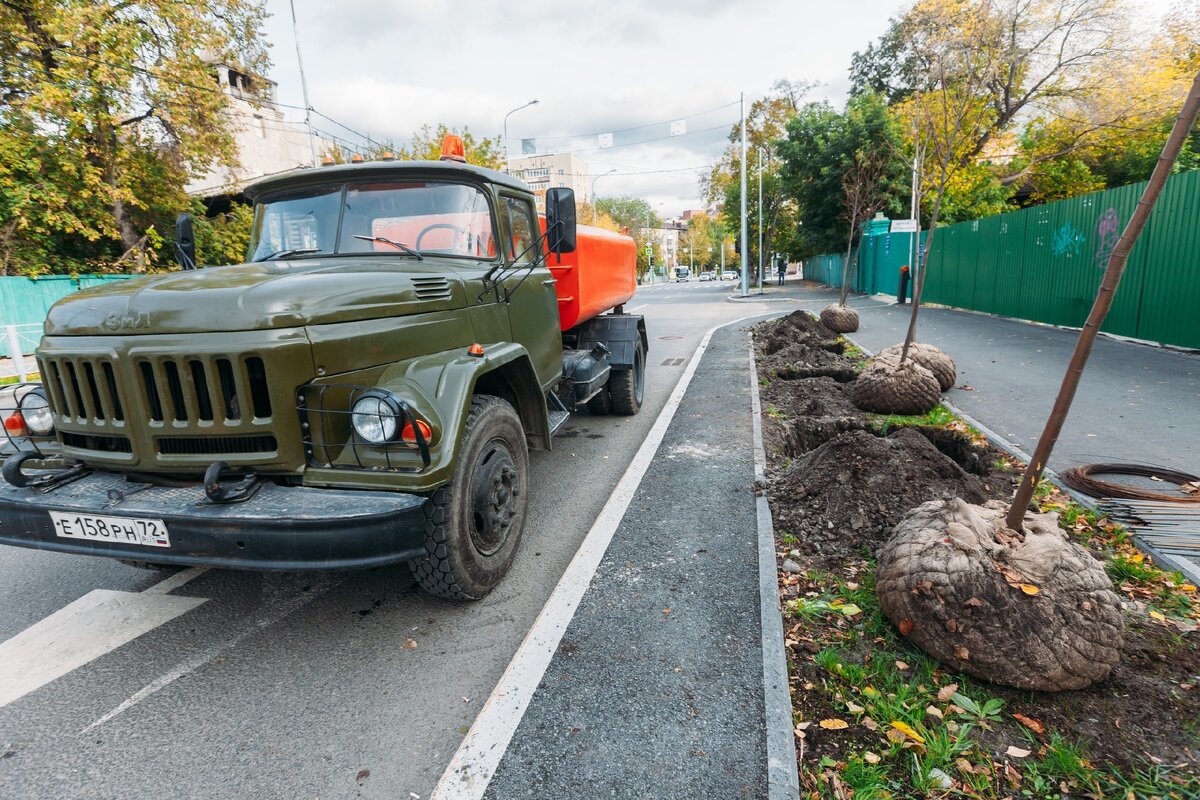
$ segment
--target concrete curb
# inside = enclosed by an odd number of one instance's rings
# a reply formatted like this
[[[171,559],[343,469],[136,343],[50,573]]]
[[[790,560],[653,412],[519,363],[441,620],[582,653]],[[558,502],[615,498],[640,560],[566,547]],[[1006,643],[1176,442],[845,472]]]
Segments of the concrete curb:
[[[768,773],[768,797],[772,800],[792,799],[799,797],[799,780],[792,721],[792,706],[789,689],[781,606],[779,600],[777,567],[773,521],[767,497],[756,488],[756,503],[758,534],[761,624],[763,657],[764,701],[766,725]],[[756,485],[764,481],[766,463],[761,424],[761,404],[752,335],[749,353]]]

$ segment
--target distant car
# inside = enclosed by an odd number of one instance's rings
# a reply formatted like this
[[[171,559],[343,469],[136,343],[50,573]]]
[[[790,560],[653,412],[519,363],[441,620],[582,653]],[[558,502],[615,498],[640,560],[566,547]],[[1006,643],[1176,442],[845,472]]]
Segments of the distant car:
[[[716,281],[716,273],[713,271],[704,271],[699,274],[698,280],[702,282],[707,281]]]
[[[730,270],[726,270],[721,273],[721,280],[737,280],[737,272]]]
[[[675,276],[676,282],[688,282],[690,279],[691,273],[688,267],[677,267],[675,270]]]

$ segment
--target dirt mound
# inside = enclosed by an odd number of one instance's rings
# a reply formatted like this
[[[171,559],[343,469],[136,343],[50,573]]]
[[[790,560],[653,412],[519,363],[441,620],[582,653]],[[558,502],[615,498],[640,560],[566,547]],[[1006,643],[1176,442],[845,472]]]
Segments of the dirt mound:
[[[861,429],[839,435],[794,462],[789,469],[776,476],[767,490],[776,513],[776,526],[798,538],[801,548],[832,564],[862,555],[864,548],[874,554],[891,533],[891,529],[908,511],[927,501],[954,495],[971,503],[982,503],[987,498],[981,481],[942,453],[921,432],[904,427],[883,438]]]
[[[840,354],[842,347],[841,343],[833,344],[839,335],[824,326],[820,321],[805,311],[796,311],[787,316],[760,326],[760,355],[770,356],[790,346],[798,344],[815,349],[833,349]],[[760,362],[759,368],[772,366]]]

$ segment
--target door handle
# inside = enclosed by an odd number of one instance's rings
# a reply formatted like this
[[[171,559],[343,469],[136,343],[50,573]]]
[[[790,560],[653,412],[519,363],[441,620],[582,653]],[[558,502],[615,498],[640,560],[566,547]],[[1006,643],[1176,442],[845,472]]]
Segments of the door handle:
[[[553,286],[557,284],[557,279],[552,278],[541,281],[544,286]]]

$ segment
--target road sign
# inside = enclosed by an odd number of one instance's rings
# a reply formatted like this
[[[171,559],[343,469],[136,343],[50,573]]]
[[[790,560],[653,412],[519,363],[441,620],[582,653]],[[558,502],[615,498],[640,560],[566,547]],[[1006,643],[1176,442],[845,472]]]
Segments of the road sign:
[[[917,230],[917,221],[914,219],[897,219],[891,221],[890,233],[915,233]]]

